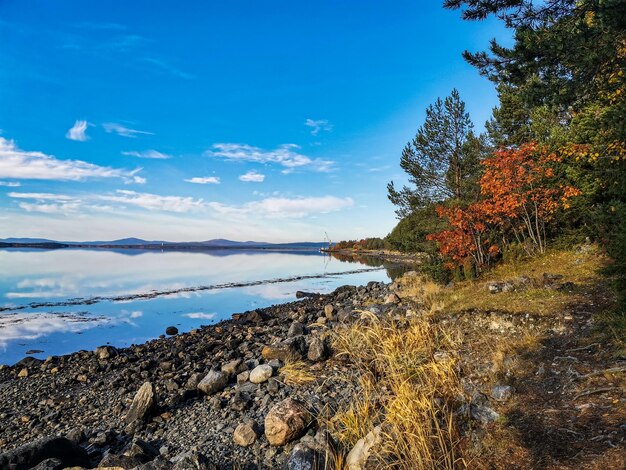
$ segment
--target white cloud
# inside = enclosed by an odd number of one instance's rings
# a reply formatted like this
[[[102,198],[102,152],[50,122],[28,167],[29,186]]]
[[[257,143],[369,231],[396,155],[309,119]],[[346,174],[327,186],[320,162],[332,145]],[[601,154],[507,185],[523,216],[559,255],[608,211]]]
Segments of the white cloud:
[[[141,134],[146,135],[155,135],[151,132],[143,131],[126,127],[124,125],[117,123],[105,123],[101,125],[107,133],[115,133],[121,136],[127,137],[134,138]]]
[[[333,161],[318,159],[313,159],[298,152],[299,146],[294,144],[284,144],[273,150],[266,150],[245,144],[227,143],[218,143],[213,145],[211,150],[204,153],[208,156],[219,157],[234,161],[243,161],[261,163],[276,163],[286,168],[282,173],[288,173],[298,168],[302,168],[306,167],[312,170],[323,172],[332,171]]]
[[[130,171],[108,167],[104,167],[78,160],[61,160],[38,151],[25,151],[17,147],[14,141],[0,137],[0,178],[49,180],[62,181],[81,181],[91,178],[119,178],[128,183],[133,182],[139,183],[146,180],[136,175],[141,169]]]
[[[126,190],[117,190],[115,195],[106,195],[98,196],[98,199],[110,202],[114,202],[139,207],[153,211],[161,211],[183,213],[202,208],[205,204],[202,199],[195,199],[191,197],[169,196],[164,196],[147,193],[142,193]]]
[[[20,187],[21,185],[21,183],[17,182],[8,182],[0,181],[0,186],[7,187]]]
[[[190,183],[201,184],[220,184],[220,179],[221,178],[212,176],[210,177],[195,177],[188,179],[183,180]]]
[[[131,156],[139,158],[150,159],[169,159],[173,157],[171,155],[165,154],[155,150],[148,150],[144,151],[125,151],[120,153],[126,156]]]
[[[74,200],[75,198],[71,196],[67,195],[50,193],[25,193],[11,192],[7,195],[12,198],[27,199],[48,200],[61,201],[65,201]]]
[[[78,212],[81,207],[79,203],[72,202],[70,203],[36,203],[20,202],[18,206],[27,212],[37,212],[49,214],[61,214],[65,215]]]
[[[305,126],[312,128],[311,129],[311,135],[315,136],[319,134],[320,131],[331,131],[333,127],[328,120],[324,119],[316,120],[310,119],[306,119]]]
[[[16,340],[33,340],[45,335],[57,332],[78,332],[104,324],[108,323],[111,321],[102,317],[89,318],[79,315],[71,314],[29,313],[16,314],[0,316],[0,348],[6,349],[9,343]]]
[[[183,314],[183,316],[194,319],[205,319],[210,320],[215,318],[216,314],[217,313],[215,313],[194,312],[191,313]]]
[[[263,182],[266,176],[253,170],[251,170],[244,174],[239,176],[238,180],[245,182]]]
[[[350,198],[340,198],[333,196],[325,196],[321,197],[298,197],[294,198],[280,197],[271,197],[258,201],[251,202],[240,206],[228,205],[216,202],[209,202],[208,205],[217,212],[223,214],[258,214],[273,218],[301,218],[311,214],[320,213],[327,213],[336,211],[353,206],[355,202]]]
[[[7,195],[12,198],[20,200],[27,199],[33,200],[28,202],[20,202],[19,206],[27,212],[39,212],[51,214],[70,214],[85,210],[111,212],[119,211],[120,207],[115,205],[138,207],[151,211],[158,211],[184,213],[194,210],[202,209],[206,205],[202,199],[194,199],[190,197],[170,196],[163,196],[126,190],[118,190],[112,194],[87,194],[82,197],[78,197],[61,194],[45,193],[24,193],[12,192]],[[114,205],[103,205],[103,201]]]
[[[88,126],[88,122],[84,120],[76,120],[72,128],[69,129],[66,134],[66,138],[70,140],[83,142],[89,139],[89,136],[86,135],[86,130]]]

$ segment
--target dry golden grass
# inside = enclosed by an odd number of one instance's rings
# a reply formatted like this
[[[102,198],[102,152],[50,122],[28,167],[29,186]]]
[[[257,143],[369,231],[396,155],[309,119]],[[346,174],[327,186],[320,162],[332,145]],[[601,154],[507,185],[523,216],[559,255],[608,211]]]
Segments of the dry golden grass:
[[[437,326],[422,318],[401,323],[365,314],[362,320],[340,332],[333,345],[338,355],[348,357],[361,373],[361,386],[350,406],[336,414],[330,421],[331,432],[348,448],[378,424],[382,425],[382,444],[377,450],[377,457],[383,466],[401,469],[450,469],[465,466],[457,454],[458,435],[452,413],[452,405],[460,391],[457,373],[456,339]]]
[[[312,373],[310,365],[301,360],[287,360],[284,366],[280,370],[281,375],[284,377],[284,383],[288,385],[303,385],[312,382],[316,380],[316,376]]]
[[[447,312],[456,312],[469,310],[502,311],[513,313],[528,313],[540,315],[549,315],[562,310],[569,305],[584,301],[589,288],[601,280],[600,269],[607,264],[607,258],[594,250],[587,253],[577,253],[571,250],[554,250],[542,256],[513,263],[499,265],[483,276],[480,280],[461,282],[453,289],[443,291],[437,299],[444,304]],[[574,282],[576,286],[572,292],[558,291],[531,285],[525,288],[495,295],[489,294],[486,287],[489,282],[496,281],[512,280],[522,276],[527,276],[534,280],[539,280],[543,273],[563,275],[566,281]]]

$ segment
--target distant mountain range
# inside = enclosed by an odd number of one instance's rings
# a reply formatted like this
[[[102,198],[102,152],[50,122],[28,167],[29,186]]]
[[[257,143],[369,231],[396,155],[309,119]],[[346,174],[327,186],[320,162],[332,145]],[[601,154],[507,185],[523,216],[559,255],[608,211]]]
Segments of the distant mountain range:
[[[150,241],[132,237],[117,240],[107,241],[61,241],[39,238],[12,238],[0,239],[0,247],[13,247],[17,246],[24,247],[57,248],[72,247],[97,248],[124,248],[147,249],[240,249],[246,248],[251,249],[317,249],[327,246],[324,242],[273,243],[252,241],[235,241],[224,239],[216,239],[194,242],[171,242],[160,240],[154,240]]]

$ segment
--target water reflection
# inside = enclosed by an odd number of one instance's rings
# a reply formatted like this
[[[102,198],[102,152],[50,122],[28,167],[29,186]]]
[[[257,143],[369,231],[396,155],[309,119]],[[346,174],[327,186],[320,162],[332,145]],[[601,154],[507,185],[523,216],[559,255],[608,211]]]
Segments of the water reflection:
[[[36,357],[64,354],[80,349],[91,349],[106,343],[123,346],[146,341],[162,334],[168,326],[175,325],[181,332],[227,318],[233,313],[295,300],[296,290],[328,292],[343,284],[361,285],[371,281],[388,281],[395,273],[395,268],[367,259],[328,257],[316,252],[301,253],[249,252],[221,250],[217,253],[193,252],[144,252],[131,254],[97,250],[0,250],[0,311],[0,346],[0,363],[14,363],[30,350],[42,350]],[[262,283],[258,280],[292,278],[289,282]],[[227,283],[239,283],[236,288],[218,288]],[[384,267],[367,273],[354,270]],[[206,290],[193,290],[205,286],[219,286]]]

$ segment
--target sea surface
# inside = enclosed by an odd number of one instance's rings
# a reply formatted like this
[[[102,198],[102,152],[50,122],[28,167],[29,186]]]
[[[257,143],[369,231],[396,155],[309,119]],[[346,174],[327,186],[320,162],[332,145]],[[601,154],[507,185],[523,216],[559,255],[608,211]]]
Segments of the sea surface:
[[[72,249],[49,250],[27,249],[0,249],[0,364],[13,364],[27,355],[44,358],[108,344],[120,347],[142,343],[163,334],[168,326],[175,326],[182,332],[230,318],[232,314],[279,303],[296,301],[295,291],[327,293],[342,285],[361,285],[371,281],[388,281],[399,270],[374,259],[345,261],[314,251],[275,252],[271,251],[216,250],[204,251],[172,251]]]

